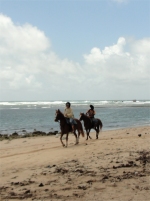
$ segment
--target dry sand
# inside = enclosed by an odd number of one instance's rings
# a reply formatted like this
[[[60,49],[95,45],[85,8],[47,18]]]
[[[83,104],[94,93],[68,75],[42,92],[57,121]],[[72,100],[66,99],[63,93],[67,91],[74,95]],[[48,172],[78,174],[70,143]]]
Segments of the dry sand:
[[[150,127],[142,126],[144,127],[129,128],[110,131],[102,131],[99,136],[99,140],[95,140],[96,136],[94,132],[91,135],[93,139],[91,140],[85,141],[85,137],[80,137],[80,145],[74,145],[75,139],[71,133],[69,136],[69,145],[67,149],[62,147],[59,139],[54,136],[50,136],[23,138],[12,140],[5,140],[0,142],[0,171],[1,175],[0,186],[1,200],[34,200],[39,201],[62,200],[74,201],[72,200],[87,201],[108,201],[112,200],[117,201],[150,201]],[[141,133],[141,137],[137,136]]]

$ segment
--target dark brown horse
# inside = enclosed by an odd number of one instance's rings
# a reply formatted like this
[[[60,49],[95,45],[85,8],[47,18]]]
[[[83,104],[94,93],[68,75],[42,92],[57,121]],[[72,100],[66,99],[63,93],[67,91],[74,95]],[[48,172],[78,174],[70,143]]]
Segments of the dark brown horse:
[[[82,121],[83,119],[85,130],[86,130],[87,138],[86,140],[88,140],[88,136],[91,140],[91,138],[89,134],[91,129],[94,129],[96,132],[96,139],[98,139],[98,137],[99,133],[103,126],[103,125],[100,119],[96,119],[96,122],[94,126],[93,125],[90,118],[86,115],[84,113],[80,113],[80,119],[78,120]]]
[[[67,147],[68,145],[68,136],[71,131],[74,134],[76,138],[76,142],[75,145],[79,143],[79,140],[80,132],[84,138],[84,133],[83,128],[81,122],[77,119],[74,120],[78,123],[74,125],[74,133],[72,130],[72,127],[70,123],[69,125],[66,121],[66,119],[63,114],[60,110],[56,110],[56,116],[55,120],[56,122],[60,121],[60,125],[61,133],[60,140],[62,144],[63,147]],[[63,143],[62,138],[65,133],[66,135],[66,145]],[[78,131],[78,135],[77,137],[76,130]]]

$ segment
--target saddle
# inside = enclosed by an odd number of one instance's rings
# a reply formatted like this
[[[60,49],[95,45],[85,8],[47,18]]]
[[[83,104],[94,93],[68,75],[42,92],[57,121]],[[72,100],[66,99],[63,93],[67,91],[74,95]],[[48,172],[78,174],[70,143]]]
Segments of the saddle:
[[[98,120],[94,118],[91,119],[92,127],[93,129],[97,124]]]
[[[73,124],[77,124],[77,122],[73,119],[72,123],[71,123],[69,118],[64,118],[66,119],[66,123],[70,125]]]
[[[66,119],[66,123],[68,124],[72,124],[70,122],[70,119],[68,118],[64,118]]]

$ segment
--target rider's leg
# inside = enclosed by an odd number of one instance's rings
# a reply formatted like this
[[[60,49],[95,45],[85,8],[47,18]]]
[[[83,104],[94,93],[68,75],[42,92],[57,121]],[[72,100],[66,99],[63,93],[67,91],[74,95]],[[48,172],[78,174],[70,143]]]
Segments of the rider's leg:
[[[72,117],[71,119],[70,117],[70,121],[72,128],[72,132],[75,132],[75,127],[73,121]]]
[[[90,118],[92,126],[93,128],[94,126],[94,118]]]
[[[74,119],[70,118],[70,122],[72,127],[72,131],[76,138],[76,143],[74,144],[78,144],[78,140],[77,135],[75,131]]]
[[[97,122],[95,118],[93,118],[93,127],[96,127]]]
[[[72,126],[72,131],[75,132],[75,127],[73,123]]]

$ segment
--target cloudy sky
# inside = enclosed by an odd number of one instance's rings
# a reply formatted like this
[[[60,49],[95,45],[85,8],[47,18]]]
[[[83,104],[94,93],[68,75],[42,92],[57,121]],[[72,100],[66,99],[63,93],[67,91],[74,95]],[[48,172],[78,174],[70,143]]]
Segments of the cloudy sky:
[[[0,101],[21,101],[44,100],[117,100],[150,99],[150,0],[0,0]]]

